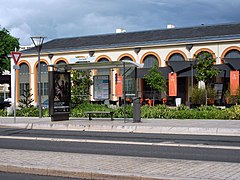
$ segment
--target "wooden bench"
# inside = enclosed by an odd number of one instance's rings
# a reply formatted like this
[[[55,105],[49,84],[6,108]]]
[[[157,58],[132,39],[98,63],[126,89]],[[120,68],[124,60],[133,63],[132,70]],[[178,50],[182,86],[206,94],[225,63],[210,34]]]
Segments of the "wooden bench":
[[[112,122],[114,120],[113,117],[114,112],[110,111],[85,111],[85,113],[89,115],[89,120],[92,120],[92,116],[90,115],[95,114],[110,114],[111,120]]]

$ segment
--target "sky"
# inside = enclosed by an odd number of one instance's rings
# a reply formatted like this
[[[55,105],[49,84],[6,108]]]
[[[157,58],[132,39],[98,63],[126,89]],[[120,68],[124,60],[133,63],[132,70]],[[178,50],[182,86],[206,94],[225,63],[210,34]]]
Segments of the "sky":
[[[29,45],[32,43],[30,37],[33,36],[47,36],[46,41],[58,38],[73,37],[93,35],[115,33],[116,28],[123,28],[128,32],[149,30],[156,29],[165,29],[168,24],[173,24],[177,28],[217,24],[236,23],[240,23],[240,0],[0,0],[0,26],[9,30],[12,35],[20,39],[20,45]]]

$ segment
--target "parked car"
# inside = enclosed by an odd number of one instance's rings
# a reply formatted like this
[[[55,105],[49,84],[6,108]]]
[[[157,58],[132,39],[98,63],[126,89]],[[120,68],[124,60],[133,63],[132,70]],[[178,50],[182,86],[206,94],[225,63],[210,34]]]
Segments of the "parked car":
[[[4,101],[0,101],[0,109],[6,109],[6,108],[11,106],[11,98],[7,98],[9,99],[5,99]]]
[[[43,100],[42,106],[42,109],[48,109],[49,105],[49,102],[47,98],[44,102]]]

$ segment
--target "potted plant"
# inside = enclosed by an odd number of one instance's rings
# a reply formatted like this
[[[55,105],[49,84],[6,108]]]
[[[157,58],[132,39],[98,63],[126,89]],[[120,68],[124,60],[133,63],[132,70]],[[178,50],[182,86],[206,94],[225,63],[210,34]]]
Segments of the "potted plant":
[[[191,102],[190,107],[193,108],[198,107],[204,104],[205,104],[205,89],[199,88],[197,87],[199,86],[195,86],[192,91],[191,98]]]
[[[207,104],[209,105],[213,105],[214,103],[215,98],[217,97],[217,93],[215,89],[211,87],[208,87],[207,90],[207,98],[208,96],[207,102],[208,100]]]

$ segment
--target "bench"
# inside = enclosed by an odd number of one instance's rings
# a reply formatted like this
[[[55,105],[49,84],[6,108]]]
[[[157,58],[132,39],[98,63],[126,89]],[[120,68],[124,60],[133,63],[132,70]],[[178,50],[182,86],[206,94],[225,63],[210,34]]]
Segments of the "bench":
[[[85,111],[85,113],[89,115],[89,120],[92,120],[92,116],[90,115],[95,114],[110,114],[111,120],[112,122],[114,120],[113,117],[114,112],[110,111]]]

